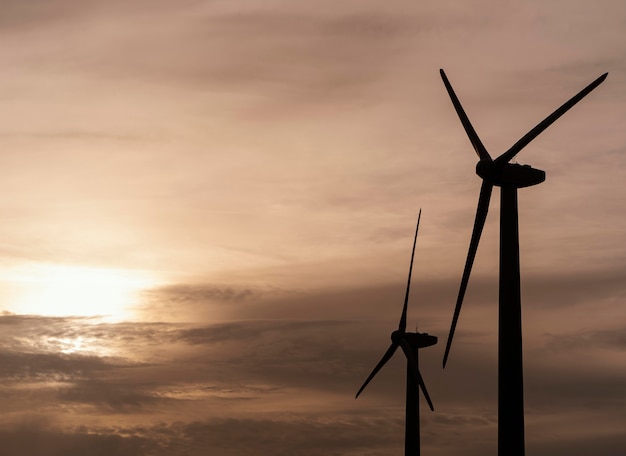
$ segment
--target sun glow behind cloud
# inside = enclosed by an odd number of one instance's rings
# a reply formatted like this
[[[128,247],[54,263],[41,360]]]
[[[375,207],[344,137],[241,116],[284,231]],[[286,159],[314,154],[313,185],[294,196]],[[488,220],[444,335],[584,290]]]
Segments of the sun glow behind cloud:
[[[3,282],[2,289],[4,302],[0,304],[4,310],[12,313],[51,316],[99,316],[108,321],[121,321],[134,318],[133,307],[138,304],[140,292],[158,284],[158,280],[144,272],[123,270],[48,264],[36,264],[13,268],[0,272],[0,277]]]

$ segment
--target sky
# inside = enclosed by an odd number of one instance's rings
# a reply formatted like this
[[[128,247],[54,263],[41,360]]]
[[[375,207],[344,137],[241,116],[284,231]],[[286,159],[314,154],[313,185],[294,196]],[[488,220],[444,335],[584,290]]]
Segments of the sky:
[[[497,447],[498,188],[494,194],[446,370],[441,363],[471,232],[480,185],[474,169],[477,158],[459,122],[438,73],[443,67],[491,156],[498,156],[554,109],[600,75],[609,71],[606,81],[515,157],[546,172],[546,183],[519,191],[527,455],[541,456],[626,454],[626,217],[626,40],[626,3],[616,0],[493,1],[435,1],[123,0],[0,0],[0,407],[0,449],[7,456],[70,454],[136,456],[397,455],[403,452],[405,362],[399,353],[354,400],[356,391],[383,354],[400,316],[417,213],[421,210],[407,327],[438,336],[439,344],[420,351],[420,368],[436,409],[432,413],[421,400],[422,455],[496,455]]]

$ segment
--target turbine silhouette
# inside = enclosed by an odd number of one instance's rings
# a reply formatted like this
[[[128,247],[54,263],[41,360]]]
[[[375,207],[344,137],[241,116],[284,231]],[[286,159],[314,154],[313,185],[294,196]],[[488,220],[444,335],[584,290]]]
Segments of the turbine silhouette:
[[[378,372],[391,358],[397,349],[401,348],[407,359],[405,434],[405,455],[418,456],[420,451],[419,438],[419,394],[417,386],[420,388],[431,410],[435,411],[432,402],[418,367],[418,349],[437,344],[437,337],[418,332],[412,333],[406,332],[406,318],[415,248],[421,214],[420,209],[413,245],[404,303],[398,329],[391,333],[391,345],[357,392],[355,398],[356,399]]]
[[[501,187],[499,317],[499,353],[498,357],[499,375],[499,421],[498,434],[499,455],[515,456],[524,454],[524,436],[521,312],[517,189],[538,184],[545,180],[545,172],[528,166],[509,163],[522,149],[560,117],[604,81],[609,73],[603,74],[561,106],[531,130],[505,152],[494,160],[489,154],[475,131],[443,70],[439,71],[460,120],[479,159],[475,172],[483,179],[471,239],[443,360],[444,368],[447,361],[463,300],[488,210],[493,185]]]

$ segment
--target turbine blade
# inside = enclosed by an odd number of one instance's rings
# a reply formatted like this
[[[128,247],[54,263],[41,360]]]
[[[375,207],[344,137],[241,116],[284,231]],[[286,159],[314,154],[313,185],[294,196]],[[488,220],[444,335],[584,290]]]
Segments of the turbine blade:
[[[472,267],[489,208],[489,204],[493,186],[490,182],[484,180],[481,187],[477,210],[468,253],[453,317],[443,360],[443,367],[445,368],[455,330],[464,296],[468,283]]]
[[[356,399],[376,374],[388,360],[392,357],[398,346],[397,344],[392,343],[392,344],[383,356],[382,358],[370,374],[356,394],[355,399]]]
[[[408,278],[406,291],[403,309],[401,317],[399,324],[399,330],[403,332],[406,330],[406,322],[408,302],[409,297],[410,285],[414,256],[415,249],[421,215],[421,208],[418,215],[417,225],[415,233],[412,252]]]
[[[400,345],[404,353],[407,358],[409,367],[417,380],[420,376],[419,371],[416,359],[412,348],[406,339],[403,336],[400,341]]]
[[[551,114],[531,130],[518,141],[508,150],[494,160],[494,164],[501,166],[508,162],[527,145],[554,122],[577,103],[603,82],[607,78],[608,72],[599,77],[583,89]]]
[[[482,143],[465,112],[448,79],[443,69],[440,69],[440,74],[442,78],[455,109],[462,124],[469,138],[472,145],[480,159],[481,160],[486,160],[491,161],[492,159]]]
[[[400,343],[404,353],[407,358],[409,367],[421,389],[426,399],[431,411],[434,411],[434,407],[431,399],[428,393],[422,377],[418,367],[417,361],[410,345],[406,339],[402,338]]]
[[[433,410],[434,412],[434,407],[431,399],[428,392],[422,377],[420,373],[419,378],[419,383],[420,387],[429,406],[432,412]],[[419,370],[418,373],[419,375]]]

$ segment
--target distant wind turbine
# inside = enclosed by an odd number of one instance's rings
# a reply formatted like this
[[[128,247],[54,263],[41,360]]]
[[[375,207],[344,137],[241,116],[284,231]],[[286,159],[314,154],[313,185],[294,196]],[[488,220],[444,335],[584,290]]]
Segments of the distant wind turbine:
[[[493,161],[474,129],[443,70],[439,71],[457,113],[474,149],[480,158],[475,171],[483,180],[471,240],[443,360],[445,368],[457,322],[484,224],[486,219],[493,185],[501,187],[500,242],[499,323],[498,386],[498,455],[503,456],[524,456],[524,424],[520,279],[517,189],[539,184],[545,180],[545,172],[529,166],[509,163],[522,149],[560,117],[604,81],[608,73],[603,74],[556,110],[526,134],[508,150]]]
[[[355,398],[357,398],[382,367],[393,355],[399,346],[401,347],[407,359],[405,430],[405,456],[419,456],[420,452],[419,413],[419,399],[418,384],[421,389],[431,410],[435,410],[418,367],[418,349],[431,346],[437,343],[437,337],[422,333],[406,333],[406,320],[412,270],[416,242],[421,214],[420,210],[414,239],[404,304],[398,328],[391,335],[391,345],[356,394]]]

